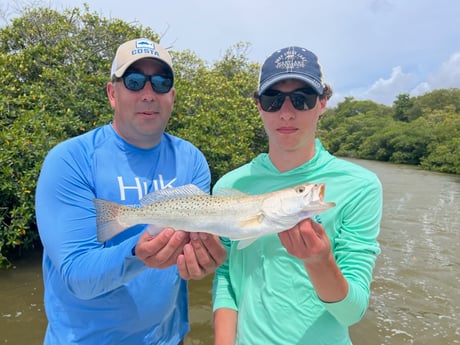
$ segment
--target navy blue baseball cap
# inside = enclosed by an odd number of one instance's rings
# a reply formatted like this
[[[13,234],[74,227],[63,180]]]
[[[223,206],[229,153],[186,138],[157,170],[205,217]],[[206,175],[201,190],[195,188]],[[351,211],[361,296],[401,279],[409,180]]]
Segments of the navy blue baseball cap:
[[[317,57],[313,52],[301,47],[291,46],[276,51],[267,58],[261,68],[260,72],[258,92],[259,96],[272,85],[283,80],[290,79],[295,79],[303,81],[310,86],[320,95],[322,94],[324,85],[322,69]]]

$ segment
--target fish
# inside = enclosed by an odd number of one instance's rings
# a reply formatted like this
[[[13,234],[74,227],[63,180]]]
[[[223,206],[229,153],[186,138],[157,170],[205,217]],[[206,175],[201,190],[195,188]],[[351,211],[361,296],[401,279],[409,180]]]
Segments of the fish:
[[[277,233],[291,228],[301,221],[334,207],[336,203],[324,201],[325,183],[305,183],[299,185],[267,193],[252,195],[233,189],[222,189],[211,195],[204,192],[196,185],[190,184],[178,187],[172,187],[149,193],[142,198],[139,205],[124,205],[114,202],[98,198],[93,199],[96,211],[97,238],[99,242],[105,242],[134,225],[141,224],[153,224],[149,227],[150,235],[154,236],[160,232],[163,228],[168,227],[189,232],[204,232],[233,240],[240,241],[237,247],[241,249],[248,246],[262,236]]]

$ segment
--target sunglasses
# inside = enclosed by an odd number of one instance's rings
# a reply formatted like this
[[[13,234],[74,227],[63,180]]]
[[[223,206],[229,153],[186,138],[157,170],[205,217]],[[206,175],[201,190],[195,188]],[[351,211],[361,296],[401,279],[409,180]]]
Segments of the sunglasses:
[[[150,81],[152,88],[156,93],[163,94],[168,93],[171,89],[173,85],[173,81],[172,77],[167,77],[160,75],[145,75],[141,73],[137,72],[132,72],[125,74],[122,78],[125,86],[128,90],[135,91],[139,91],[143,89],[148,79]]]
[[[262,109],[267,112],[276,112],[280,110],[287,96],[290,98],[292,104],[295,109],[303,111],[311,109],[316,105],[318,94],[314,91],[308,88],[304,88],[296,90],[287,93],[276,90],[270,89],[266,91],[259,96],[259,101]]]

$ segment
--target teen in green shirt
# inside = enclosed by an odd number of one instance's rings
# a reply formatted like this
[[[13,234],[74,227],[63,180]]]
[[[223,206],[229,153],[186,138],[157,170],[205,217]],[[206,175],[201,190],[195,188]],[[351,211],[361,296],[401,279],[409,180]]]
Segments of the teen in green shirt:
[[[227,261],[215,272],[213,294],[215,344],[264,344],[351,345],[348,327],[361,319],[367,309],[373,270],[380,248],[377,241],[382,211],[382,187],[376,175],[360,166],[335,157],[327,152],[315,135],[317,123],[324,112],[332,91],[324,82],[321,68],[315,55],[304,48],[289,47],[274,52],[262,66],[256,100],[269,140],[269,152],[260,155],[251,162],[223,176],[214,187],[214,191],[224,188],[232,188],[251,194],[265,193],[306,182],[326,184],[325,200],[335,202],[336,206],[279,234],[264,236],[242,250],[237,249],[238,241],[222,240],[228,251]]]

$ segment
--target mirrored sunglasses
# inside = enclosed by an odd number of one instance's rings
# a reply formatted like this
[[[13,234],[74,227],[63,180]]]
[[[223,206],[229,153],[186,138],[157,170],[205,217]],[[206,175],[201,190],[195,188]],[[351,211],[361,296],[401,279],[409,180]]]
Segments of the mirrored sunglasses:
[[[280,110],[286,98],[289,97],[294,108],[302,111],[311,109],[315,107],[317,101],[318,95],[314,90],[307,88],[295,90],[294,91],[285,93],[278,90],[269,89],[263,93],[259,96],[259,101],[262,109],[267,112],[276,112]]]
[[[139,91],[143,89],[148,79],[151,84],[153,90],[157,93],[161,94],[168,93],[171,89],[173,85],[173,78],[160,75],[145,75],[141,73],[135,72],[125,74],[122,78],[125,86],[128,90],[135,91]]]

